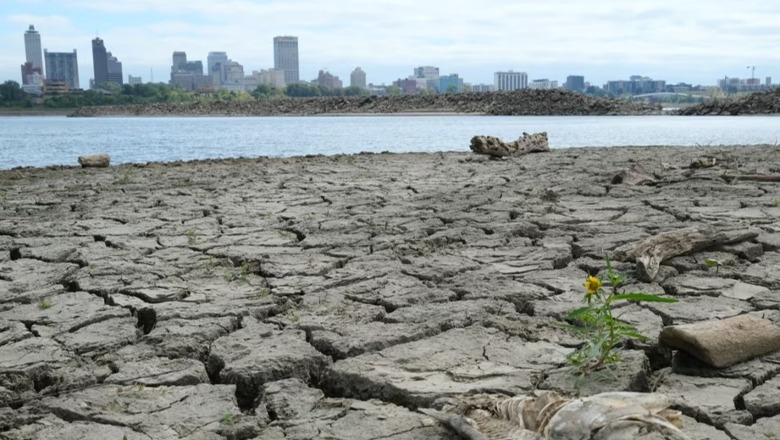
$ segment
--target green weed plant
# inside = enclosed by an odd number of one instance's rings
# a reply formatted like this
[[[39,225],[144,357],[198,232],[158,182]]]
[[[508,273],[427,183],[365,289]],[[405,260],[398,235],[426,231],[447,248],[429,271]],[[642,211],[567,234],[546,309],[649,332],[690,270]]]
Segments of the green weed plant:
[[[567,356],[567,360],[577,376],[576,387],[581,386],[589,375],[595,372],[604,370],[621,361],[621,353],[625,339],[647,340],[649,338],[642,334],[634,327],[622,321],[613,313],[619,304],[629,302],[642,302],[675,303],[677,299],[644,293],[621,292],[621,288],[625,280],[625,276],[614,271],[609,257],[605,253],[605,260],[607,268],[605,280],[590,275],[584,284],[586,291],[583,301],[585,306],[575,309],[566,316],[567,323],[562,325],[586,341],[581,347]],[[606,281],[608,288],[604,288]]]

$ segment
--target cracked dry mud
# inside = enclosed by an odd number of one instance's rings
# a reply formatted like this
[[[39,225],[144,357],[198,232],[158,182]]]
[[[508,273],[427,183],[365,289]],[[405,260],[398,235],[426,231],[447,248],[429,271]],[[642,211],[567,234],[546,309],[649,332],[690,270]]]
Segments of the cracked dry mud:
[[[685,429],[697,440],[780,438],[780,353],[717,371],[655,346],[661,326],[756,312],[780,324],[780,183],[748,181],[726,182],[721,174],[780,174],[780,150],[769,146],[721,148],[583,148],[498,160],[466,153],[390,154],[128,165],[106,169],[19,169],[0,172],[0,439],[67,439],[454,439],[452,434],[415,410],[444,396],[475,391],[522,393],[541,388],[572,392],[573,379],[563,367],[566,354],[580,342],[555,324],[581,301],[585,276],[603,271],[602,253],[660,232],[698,225],[753,228],[760,233],[753,241],[673,258],[664,264],[660,283],[641,283],[633,278],[634,264],[616,262],[617,269],[629,275],[629,289],[677,296],[679,305],[627,305],[622,316],[652,338],[632,347],[614,380],[589,382],[582,392],[653,389],[670,394],[685,415]],[[613,175],[639,164],[659,180],[656,186],[612,185]],[[687,165],[704,154],[718,158],[715,168],[693,169]],[[717,271],[703,263],[707,257],[723,263]]]

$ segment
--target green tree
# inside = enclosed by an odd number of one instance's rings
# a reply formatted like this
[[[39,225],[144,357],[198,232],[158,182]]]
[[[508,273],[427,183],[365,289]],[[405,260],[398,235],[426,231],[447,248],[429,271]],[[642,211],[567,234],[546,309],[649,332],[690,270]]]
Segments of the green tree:
[[[7,103],[20,103],[24,101],[25,95],[20,86],[16,81],[8,80],[3,83],[0,87],[0,102]]]
[[[346,96],[366,96],[368,95],[368,91],[364,89],[357,86],[350,86],[344,89],[343,90],[343,95]]]
[[[321,96],[321,92],[318,86],[315,86],[303,83],[288,84],[285,90],[285,95],[292,97],[308,97]]]
[[[449,84],[446,88],[446,93],[457,93],[458,91],[458,86],[454,84]]]
[[[397,96],[402,94],[403,92],[401,88],[394,84],[393,85],[387,86],[386,89],[386,94],[389,96]]]

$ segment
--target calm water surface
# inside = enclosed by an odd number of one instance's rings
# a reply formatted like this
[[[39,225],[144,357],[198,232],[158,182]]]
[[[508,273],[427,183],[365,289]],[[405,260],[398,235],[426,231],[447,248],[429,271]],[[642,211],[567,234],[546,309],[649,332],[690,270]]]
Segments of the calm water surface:
[[[511,141],[525,132],[547,131],[552,148],[605,146],[773,144],[780,141],[780,118],[772,116],[708,117],[630,116],[545,117],[456,116],[433,116],[228,117],[124,118],[0,117],[0,170],[18,166],[77,165],[77,156],[100,152],[110,153],[113,164],[132,162],[165,161],[233,157],[283,156],[370,152],[468,151],[469,139],[475,135],[492,135]]]

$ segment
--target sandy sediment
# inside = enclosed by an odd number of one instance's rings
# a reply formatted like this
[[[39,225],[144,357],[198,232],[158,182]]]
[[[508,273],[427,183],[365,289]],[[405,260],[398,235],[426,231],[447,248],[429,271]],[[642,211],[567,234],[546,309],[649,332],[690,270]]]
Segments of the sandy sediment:
[[[756,312],[780,325],[780,190],[779,183],[723,179],[730,174],[780,175],[780,152],[775,146],[717,148],[669,147],[567,149],[499,160],[467,153],[381,154],[245,159],[120,166],[103,169],[60,168],[0,170],[0,439],[289,439],[334,438],[450,439],[454,436],[414,409],[429,406],[439,397],[482,390],[515,394],[542,388],[571,392],[575,380],[561,367],[578,340],[556,324],[581,302],[586,274],[604,273],[603,253],[661,232],[696,226],[755,229],[755,239],[665,261],[656,282],[639,282],[632,262],[616,262],[616,269],[627,274],[627,290],[677,296],[678,305],[626,305],[620,315],[651,339],[631,346],[614,380],[588,382],[584,394],[619,389],[667,392],[685,414],[685,429],[696,439],[757,439],[780,431],[780,353],[722,369],[707,368],[656,346],[661,327]],[[615,175],[639,164],[658,182],[652,185],[616,184]],[[717,270],[704,264],[709,257],[722,263]]]

